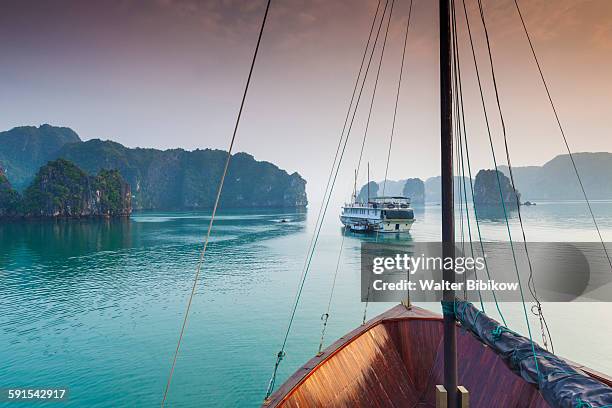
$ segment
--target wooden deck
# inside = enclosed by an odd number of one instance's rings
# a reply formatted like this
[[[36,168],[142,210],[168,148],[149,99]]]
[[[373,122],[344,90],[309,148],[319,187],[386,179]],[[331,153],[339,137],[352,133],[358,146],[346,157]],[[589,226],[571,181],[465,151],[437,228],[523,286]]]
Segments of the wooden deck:
[[[435,384],[443,384],[442,333],[442,316],[416,307],[407,310],[403,305],[398,305],[342,337],[326,349],[321,356],[314,357],[292,375],[265,403],[266,407],[435,407]],[[525,382],[508,368],[501,358],[472,335],[458,327],[457,335],[459,382],[470,391],[470,407],[485,408],[495,407],[506,408],[516,407],[537,408],[548,407],[536,387]],[[612,379],[602,374],[578,365],[572,364],[593,377],[612,386]]]

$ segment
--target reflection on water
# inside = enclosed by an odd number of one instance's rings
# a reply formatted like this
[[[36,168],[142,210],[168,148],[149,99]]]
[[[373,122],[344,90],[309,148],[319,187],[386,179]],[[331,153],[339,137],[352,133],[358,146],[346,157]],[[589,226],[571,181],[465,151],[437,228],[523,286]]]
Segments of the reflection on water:
[[[505,217],[511,219],[518,216],[518,209],[514,206],[507,206],[505,209],[501,206],[479,205],[475,207],[476,214],[480,220],[496,222],[505,222]]]
[[[151,406],[159,404],[193,278],[197,259],[210,214],[195,212],[167,213],[137,213],[129,220],[97,220],[0,222],[0,235],[0,377],[0,386],[70,386],[69,406]],[[169,401],[174,406],[258,406],[261,400],[284,331],[317,216],[302,211],[255,210],[219,213],[173,380]],[[362,322],[363,306],[360,301],[360,248],[363,241],[408,245],[411,241],[434,241],[440,238],[440,206],[415,207],[416,220],[410,233],[369,235],[346,233],[328,328],[326,345]],[[279,377],[280,382],[317,351],[322,315],[327,304],[342,237],[338,217],[330,214],[323,228]],[[609,311],[608,304],[552,305],[546,308],[559,353],[604,371],[612,372],[612,351],[609,341],[610,326],[601,326]],[[592,241],[596,239],[584,203],[542,203],[522,209],[528,240],[553,241]],[[507,234],[503,219],[482,216],[481,230],[485,240],[506,240]],[[594,202],[604,237],[612,241],[612,203]],[[521,331],[522,312],[518,305],[506,304],[507,318]],[[589,347],[576,348],[572,335],[576,332],[589,332]],[[388,308],[390,304],[370,304],[369,317]],[[520,236],[515,215],[510,220],[513,236]]]

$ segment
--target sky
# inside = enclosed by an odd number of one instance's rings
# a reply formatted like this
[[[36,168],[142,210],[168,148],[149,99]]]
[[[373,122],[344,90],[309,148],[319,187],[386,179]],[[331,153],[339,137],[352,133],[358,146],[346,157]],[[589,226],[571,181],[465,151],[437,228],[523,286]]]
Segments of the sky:
[[[262,0],[228,0],[206,1],[182,0],[108,0],[101,2],[74,0],[2,0],[0,16],[0,129],[46,123],[73,128],[85,140],[95,138],[114,140],[130,147],[227,149],[265,6]],[[320,200],[341,132],[353,86],[378,0],[273,0],[234,150],[247,152],[259,160],[271,161],[289,172],[298,171],[308,181],[307,190],[311,201]],[[612,2],[608,0],[520,0],[520,5],[573,151],[612,151],[611,123],[612,111]],[[483,0],[513,165],[539,165],[566,151],[518,18],[513,0]],[[388,175],[390,179],[439,175],[439,114],[437,1],[414,0]],[[383,180],[391,130],[406,25],[410,0],[396,0],[359,176],[359,185],[366,181],[365,163],[369,163],[371,179]],[[493,164],[477,88],[462,8],[457,17],[468,137],[473,169],[492,168]],[[347,198],[352,190],[354,170],[357,164],[380,51],[377,47],[338,178],[337,197]],[[466,1],[493,132],[494,145],[500,164],[505,164],[502,133],[495,107],[482,26],[473,0]]]

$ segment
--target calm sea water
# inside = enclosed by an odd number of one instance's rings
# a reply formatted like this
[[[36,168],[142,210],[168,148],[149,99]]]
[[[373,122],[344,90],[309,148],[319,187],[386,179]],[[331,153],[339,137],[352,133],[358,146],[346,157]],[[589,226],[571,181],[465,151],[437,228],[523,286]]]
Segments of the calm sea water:
[[[70,400],[62,406],[95,407],[124,406],[134,407],[159,405],[165,385],[194,274],[198,252],[209,218],[206,213],[140,213],[127,220],[0,223],[0,387],[70,387]],[[285,329],[308,244],[313,231],[317,206],[312,204],[310,212],[264,211],[224,212],[218,217],[171,387],[168,405],[180,407],[211,406],[257,406],[262,400]],[[278,379],[279,384],[316,352],[332,277],[342,236],[334,206],[325,224]],[[558,354],[612,374],[612,328],[610,303],[545,304]],[[579,202],[543,203],[523,209],[528,239],[536,241],[593,241],[597,239],[584,204]],[[362,240],[372,239],[361,235],[349,235],[345,238],[342,262],[332,308],[326,345],[361,323],[364,307],[359,298],[359,251]],[[429,206],[416,210],[417,220],[410,235],[384,236],[383,240],[437,240],[440,236],[440,206]],[[506,228],[499,214],[487,214],[481,229],[487,240],[506,240]],[[612,202],[593,203],[605,239],[612,242]],[[524,334],[526,328],[520,303],[502,305],[510,326]],[[391,304],[371,304],[367,310],[370,317],[389,308]],[[514,235],[519,236],[515,218],[511,219]],[[421,305],[438,311],[438,304]]]

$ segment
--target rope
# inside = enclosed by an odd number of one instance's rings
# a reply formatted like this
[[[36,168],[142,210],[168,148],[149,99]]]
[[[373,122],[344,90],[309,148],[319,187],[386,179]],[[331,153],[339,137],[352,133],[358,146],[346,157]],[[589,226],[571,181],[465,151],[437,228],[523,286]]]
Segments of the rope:
[[[310,267],[312,259],[320,233],[335,184],[339,170],[350,135],[359,103],[360,102],[368,72],[371,64],[374,51],[382,26],[384,18],[381,19],[374,42],[374,45],[370,54],[368,62],[361,86],[346,135],[342,149],[338,158],[336,168],[332,169],[333,177],[330,184],[329,193],[322,206],[321,220],[314,233],[312,245],[307,256],[296,295],[286,332],[283,340],[280,352],[284,353],[289,334],[293,323],[299,302]],[[275,365],[266,394],[266,400],[271,394],[274,386],[278,368],[280,361],[277,360],[278,364]],[[386,1],[383,13],[383,17],[385,15],[388,3]]]
[[[413,2],[412,0],[410,2],[405,34],[400,70],[397,90],[394,111],[388,152],[387,157],[383,187],[383,192],[382,196],[385,196],[387,179],[388,177],[388,171],[395,127],[397,111],[401,87],[402,75],[404,66],[405,56],[407,45],[408,34],[410,25]],[[370,289],[371,281],[368,286],[368,290],[364,307],[364,312],[362,318],[362,324],[366,323],[369,300]],[[376,242],[378,242],[378,230],[376,233]],[[409,295],[408,300],[409,302]]]
[[[379,12],[381,0],[379,0],[377,6],[377,7],[370,29],[369,35],[361,62],[360,67],[353,90],[344,124],[338,144],[335,157],[332,166],[325,191],[324,197],[328,195],[328,190],[332,177],[340,147],[352,108],[354,97],[356,93],[361,75],[362,70],[367,54],[371,40],[373,31]],[[329,319],[331,303],[335,287],[336,280],[339,269],[341,255],[345,238],[345,233],[343,235],[335,271],[328,304],[326,313],[322,315],[321,319],[323,320],[322,331],[318,353],[321,352],[328,320]],[[361,157],[363,152],[363,145],[365,142],[365,134],[364,136],[358,166],[355,173],[355,181],[357,178],[357,173],[359,169],[361,161]],[[323,199],[316,224],[318,225],[325,201]],[[315,235],[313,234],[308,252],[311,250]],[[355,190],[354,196],[358,195]],[[375,51],[372,48],[372,53]]]
[[[330,314],[331,306],[336,284],[337,278],[338,273],[340,265],[342,252],[345,239],[347,233],[343,233],[340,249],[338,255],[336,266],[334,274],[327,307],[326,312],[322,315],[321,319],[323,322],[321,336],[319,345],[318,350],[319,355],[322,351],[326,329],[328,321]]]
[[[500,100],[493,65],[492,55],[489,43],[487,28],[485,26],[485,37],[486,35],[492,77],[503,134],[505,151],[511,182],[516,202],[518,218],[523,240],[523,244],[529,269],[528,288],[536,303],[536,307],[537,313],[533,313],[539,317],[542,329],[546,326],[541,304],[538,297],[533,277],[533,269],[529,253],[522,217],[520,200],[516,190],[515,182],[510,157],[507,139],[506,127],[501,108]],[[543,345],[548,349],[547,338],[543,329],[542,332]],[[484,25],[484,15],[481,0],[479,0],[479,6]],[[554,347],[552,347],[552,338],[551,340],[551,346],[554,354]]]
[[[481,81],[478,67],[476,57],[471,30],[465,0],[462,1],[470,43],[473,60],[483,108],[485,120],[489,135],[489,139],[491,139],[490,130],[488,122],[488,117],[482,89]],[[476,221],[479,241],[485,264],[485,269],[489,280],[491,279],[491,275],[488,266],[487,258],[486,258],[476,206],[474,206],[474,214]],[[464,135],[466,151],[466,156],[468,163],[468,169],[472,199],[474,198],[474,190],[469,153],[467,134],[465,127],[464,128]],[[495,291],[492,292],[497,310],[504,324],[507,325],[506,321],[498,302]],[[463,95],[461,91],[460,96],[462,111],[462,116],[465,124],[465,119],[463,107]],[[495,162],[495,154],[493,148],[492,153]],[[460,90],[462,90],[461,82],[460,84]]]
[[[498,109],[502,126],[505,147],[509,170],[511,167],[507,143],[506,130],[502,112],[496,80],[490,42],[483,8],[481,0],[477,0],[483,25],[491,70],[491,72]],[[524,313],[535,362],[537,373],[540,374],[535,347],[532,336],[531,329],[528,317],[523,290],[515,254],[514,247],[512,242],[510,229],[505,205],[501,188],[501,183],[499,179],[499,172],[495,166],[500,192],[500,197],[504,211],[508,232],[510,239],[510,243],[514,260]],[[518,197],[512,176],[512,171],[510,170],[512,185],[517,201]],[[527,256],[529,263],[531,277],[531,264],[527,251]],[[489,132],[491,148],[493,148],[491,136]],[[519,208],[519,220],[520,218],[520,203],[517,203]],[[524,236],[524,231],[521,220],[521,227]],[[525,243],[525,249],[527,249],[526,242]]]
[[[327,195],[332,193],[329,190],[337,161],[345,134],[346,127],[349,122],[350,114],[352,110],[354,100],[360,80],[369,47],[382,0],[379,0],[377,7],[370,29],[367,41],[353,89],[351,97],[338,143],[324,192],[324,196],[320,207],[315,225],[315,231],[312,236],[308,247],[307,254],[314,250],[313,247],[317,234],[316,233],[320,223],[322,224],[321,218],[323,213]],[[300,283],[305,273],[308,259],[308,255],[306,256],[299,281]],[[362,89],[365,82],[365,77],[363,78]],[[297,291],[294,300],[294,304],[297,298]],[[374,50],[372,48],[371,60]]]
[[[464,112],[461,77],[460,60],[460,55],[458,43],[456,15],[456,10],[453,4],[452,10],[453,30],[453,50],[454,66],[455,86],[456,90],[455,94],[457,110],[457,119],[458,125],[457,139],[458,143],[462,183],[459,185],[463,187],[463,194],[462,198],[465,204],[465,208],[468,236],[472,258],[475,258],[468,205],[467,192],[465,181],[465,166],[463,152],[463,145],[461,137],[461,130],[463,130],[463,134],[466,135],[466,128]],[[481,290],[477,289],[482,312],[486,310],[483,302]],[[474,269],[476,279],[478,279],[477,271]],[[464,281],[468,280],[464,273]],[[471,184],[471,170],[469,173]],[[466,151],[467,149],[467,138],[466,140]],[[464,291],[468,290],[464,286]],[[469,164],[469,155],[468,157],[468,166]],[[478,219],[475,220],[478,224]],[[484,249],[483,256],[484,258]],[[472,196],[473,199],[473,191]]]
[[[394,0],[392,0],[390,12],[388,21],[384,40],[382,48],[381,56],[378,69],[379,71],[382,64],[382,60],[389,30],[394,4]],[[369,298],[371,281],[368,285],[368,290],[365,303],[362,324],[365,324],[367,314],[367,310],[369,302]],[[378,231],[376,231],[376,242],[378,242]],[[375,81],[378,82],[378,74]],[[374,96],[372,99],[372,103],[373,105],[374,100]],[[370,107],[370,114],[372,109],[372,105]],[[375,83],[374,92],[376,89],[376,85]],[[369,114],[368,116],[368,123],[369,121]],[[365,141],[365,134],[364,136],[364,143]],[[367,127],[366,130],[367,132]]]
[[[536,64],[550,103],[552,109],[566,148],[583,194],[595,227],[604,251],[611,268],[612,270],[612,261],[604,242],[603,238],[586,192],[566,137],[564,129],[562,125],[554,103],[546,80],[529,33],[524,20],[517,0],[514,0],[524,31],[528,40],[533,57]]]
[[[494,340],[497,341],[499,340],[504,332],[513,333],[515,333],[513,331],[502,325],[497,325],[496,328],[491,331]],[[539,369],[538,371],[538,376],[539,374]]]
[[[166,401],[181,345],[189,314],[205,255],[219,203],[225,179],[231,158],[231,155],[245,102],[252,76],[255,64],[264,30],[270,6],[271,0],[268,0],[258,37],[250,68],[240,106],[229,147],[222,176],[219,184],[212,213],[203,247],[200,253],[195,276],[184,317],[167,382],[161,403],[162,408]]]

